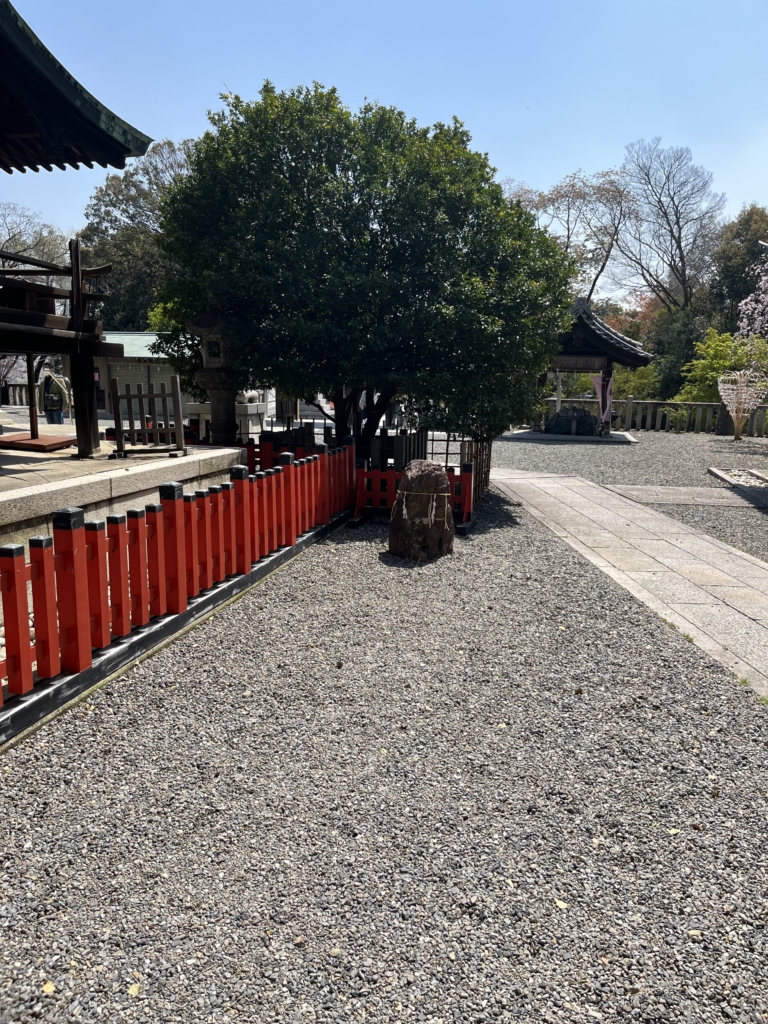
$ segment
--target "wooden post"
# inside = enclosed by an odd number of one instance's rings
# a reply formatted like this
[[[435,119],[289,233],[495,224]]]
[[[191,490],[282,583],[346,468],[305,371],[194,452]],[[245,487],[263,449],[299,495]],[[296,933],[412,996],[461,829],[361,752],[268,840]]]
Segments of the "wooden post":
[[[30,427],[30,438],[36,440],[39,436],[37,401],[37,391],[35,383],[34,366],[34,354],[28,353],[26,358],[27,368],[28,403]]]
[[[100,450],[94,374],[95,369],[93,356],[81,349],[78,354],[70,357],[71,376],[78,452],[78,458],[88,458]],[[83,329],[83,302],[80,239],[72,239],[69,244],[72,279],[71,306],[70,314],[75,332],[81,333]],[[78,339],[79,347],[83,343]]]
[[[48,536],[31,537],[29,541],[30,561],[30,570],[36,639],[37,674],[40,679],[51,678],[59,674],[60,668],[59,638],[55,586],[55,573],[52,538]]]
[[[84,511],[76,507],[67,507],[53,512],[52,518],[60,635],[61,667],[64,672],[72,673],[81,672],[92,664],[90,617],[88,591]]]
[[[8,690],[10,694],[25,694],[33,688],[32,655],[27,598],[27,577],[24,546],[11,544],[0,547],[0,583],[5,631],[6,661],[8,680]]]

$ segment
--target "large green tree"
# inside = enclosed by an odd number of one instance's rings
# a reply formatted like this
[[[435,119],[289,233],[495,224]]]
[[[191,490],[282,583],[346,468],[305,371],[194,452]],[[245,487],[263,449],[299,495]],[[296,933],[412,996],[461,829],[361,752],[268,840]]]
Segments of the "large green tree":
[[[321,392],[334,398],[338,435],[346,433],[363,391],[369,416],[357,433],[364,452],[382,414],[396,396],[408,400],[435,424],[481,437],[490,437],[526,412],[537,396],[537,380],[567,319],[570,260],[522,207],[505,199],[485,156],[472,150],[468,133],[458,121],[425,129],[396,109],[369,104],[352,114],[333,91],[316,86],[279,93],[267,82],[255,103],[228,96],[224,110],[211,116],[212,128],[193,147],[189,173],[172,184],[164,198],[161,245],[169,264],[180,269],[169,277],[164,300],[179,326],[162,344],[179,368],[189,372],[200,364],[196,338],[181,328],[200,317],[218,323],[242,383],[278,387],[286,393],[307,398]]]
[[[148,327],[148,310],[156,304],[158,289],[170,269],[158,244],[160,205],[165,190],[176,177],[185,173],[188,165],[189,142],[176,143],[166,140],[154,144],[145,156],[135,161],[122,174],[108,174],[103,185],[96,189],[86,208],[86,226],[80,234],[90,265],[112,264],[113,270],[106,282],[111,300],[103,305],[100,315],[107,329],[121,331],[145,331]]]

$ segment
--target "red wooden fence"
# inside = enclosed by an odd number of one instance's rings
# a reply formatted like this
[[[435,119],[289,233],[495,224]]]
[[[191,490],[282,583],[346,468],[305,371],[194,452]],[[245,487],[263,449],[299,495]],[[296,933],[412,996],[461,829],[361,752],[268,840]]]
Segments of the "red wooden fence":
[[[403,473],[395,470],[366,469],[362,460],[357,469],[357,479],[355,507],[355,517],[363,515],[366,509],[373,510],[392,510]],[[472,463],[467,463],[462,466],[461,472],[457,473],[455,467],[448,467],[446,471],[451,489],[451,506],[456,520],[461,523],[468,523],[472,519],[474,495],[474,468]]]
[[[189,599],[228,577],[247,574],[254,563],[280,547],[293,545],[303,532],[330,522],[331,517],[354,504],[354,444],[330,451],[318,444],[315,454],[297,459],[290,453],[279,453],[276,465],[250,474],[247,466],[234,466],[230,482],[184,496],[181,483],[169,483],[160,487],[160,503],[108,517],[106,522],[85,522],[82,508],[65,508],[53,513],[53,537],[31,537],[27,564],[23,545],[0,546],[0,585],[5,629],[6,659],[0,662],[0,683],[5,678],[10,695],[29,693],[36,681],[82,671],[92,665],[92,653],[161,615],[185,611]],[[27,585],[31,583],[31,617]],[[36,635],[32,641],[30,618]]]

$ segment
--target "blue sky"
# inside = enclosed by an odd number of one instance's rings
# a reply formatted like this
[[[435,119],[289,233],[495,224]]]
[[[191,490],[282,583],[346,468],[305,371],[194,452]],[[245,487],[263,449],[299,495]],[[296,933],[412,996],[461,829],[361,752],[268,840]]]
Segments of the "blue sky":
[[[154,139],[196,136],[206,128],[206,110],[219,105],[218,93],[229,90],[251,99],[267,77],[282,89],[316,80],[337,87],[348,106],[358,107],[366,97],[399,107],[425,124],[458,116],[470,130],[476,147],[488,153],[501,178],[512,177],[544,189],[572,170],[596,171],[620,164],[625,143],[659,134],[667,145],[689,145],[696,161],[714,172],[716,189],[727,193],[731,214],[751,200],[768,205],[768,68],[764,58],[768,26],[768,3],[764,0],[549,0],[461,3],[451,0],[327,1],[266,3],[261,0],[111,0],[96,7],[85,0],[14,0],[16,8],[62,63],[109,108]],[[7,175],[0,171],[0,199],[30,206],[64,229],[81,226],[86,201],[106,172],[84,169]]]

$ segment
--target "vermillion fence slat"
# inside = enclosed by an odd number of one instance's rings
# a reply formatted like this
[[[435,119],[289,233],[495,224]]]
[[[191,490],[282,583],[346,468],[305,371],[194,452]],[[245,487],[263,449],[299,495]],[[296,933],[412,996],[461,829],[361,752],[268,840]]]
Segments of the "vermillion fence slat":
[[[275,478],[276,474],[274,468],[270,468],[265,471],[265,478],[264,482],[265,490],[266,520],[266,526],[267,548],[268,552],[275,551],[277,546],[276,539],[276,513],[275,490]]]
[[[211,508],[211,496],[207,490],[197,490],[195,494],[197,510],[198,542],[198,556],[200,565],[199,580],[201,589],[209,589],[213,584],[212,519]]]
[[[239,465],[231,468],[230,475],[233,488],[231,492],[235,516],[234,549],[233,553],[234,561],[234,572],[243,575],[250,570],[251,562],[251,538],[250,491],[247,466]]]
[[[251,521],[250,529],[251,535],[251,562],[254,563],[258,561],[260,557],[259,516],[258,483],[255,472],[250,472],[248,478],[250,497],[249,497]]]
[[[224,528],[224,561],[225,575],[232,575],[235,571],[235,549],[236,537],[235,514],[234,487],[231,482],[226,482],[222,485],[222,504]]]
[[[108,515],[107,521],[108,556],[112,631],[113,637],[128,636],[131,626],[128,568],[128,552],[126,514]]]
[[[330,518],[329,507],[328,482],[328,463],[327,446],[324,444],[317,445],[318,459],[318,522],[322,525],[327,524]]]
[[[108,545],[105,521],[91,521],[85,524],[86,549],[91,646],[96,649],[107,647],[111,642],[111,615],[109,601],[109,589],[107,565]]]
[[[128,509],[127,516],[131,619],[132,628],[147,625],[150,619],[150,605],[148,575],[148,550],[147,535],[148,531],[146,513],[144,509]]]
[[[286,545],[292,545],[296,543],[297,533],[297,518],[296,470],[292,453],[284,453],[279,456],[283,482],[283,496],[284,506],[283,513],[284,533],[280,543]]]
[[[268,540],[267,515],[266,492],[266,476],[265,472],[261,470],[255,474],[258,512],[258,533],[259,557],[264,557],[269,553]]]
[[[32,652],[27,599],[27,570],[23,545],[5,545],[0,548],[0,585],[4,618],[6,657],[6,668],[8,676],[8,689],[10,694],[24,694],[33,688]]]
[[[287,543],[286,539],[286,525],[285,518],[286,514],[285,501],[284,468],[281,464],[274,467],[275,471],[274,483],[275,487],[275,542],[277,548],[284,546]]]
[[[61,669],[66,672],[75,673],[83,671],[92,664],[92,653],[90,639],[90,619],[88,597],[86,547],[83,510],[78,508],[64,508],[54,512],[52,518],[60,635]]]
[[[223,491],[221,485],[211,485],[209,489],[211,504],[212,561],[213,579],[219,583],[225,579],[224,534]]]
[[[200,591],[200,566],[198,536],[198,512],[196,498],[193,494],[185,494],[183,498],[186,576],[186,583],[187,597],[196,597]]]
[[[186,567],[183,496],[181,484],[173,482],[161,486],[160,493],[165,531],[165,548],[167,611],[173,614],[177,614],[186,610],[187,606]]]
[[[165,551],[165,535],[161,504],[150,504],[146,506],[148,539],[148,564],[150,613],[152,617],[165,615],[167,610],[166,572]]]
[[[30,538],[29,544],[33,609],[33,618],[35,626],[35,641],[38,678],[43,679],[51,678],[59,674],[61,668],[55,584],[55,574],[52,537],[42,536]]]

